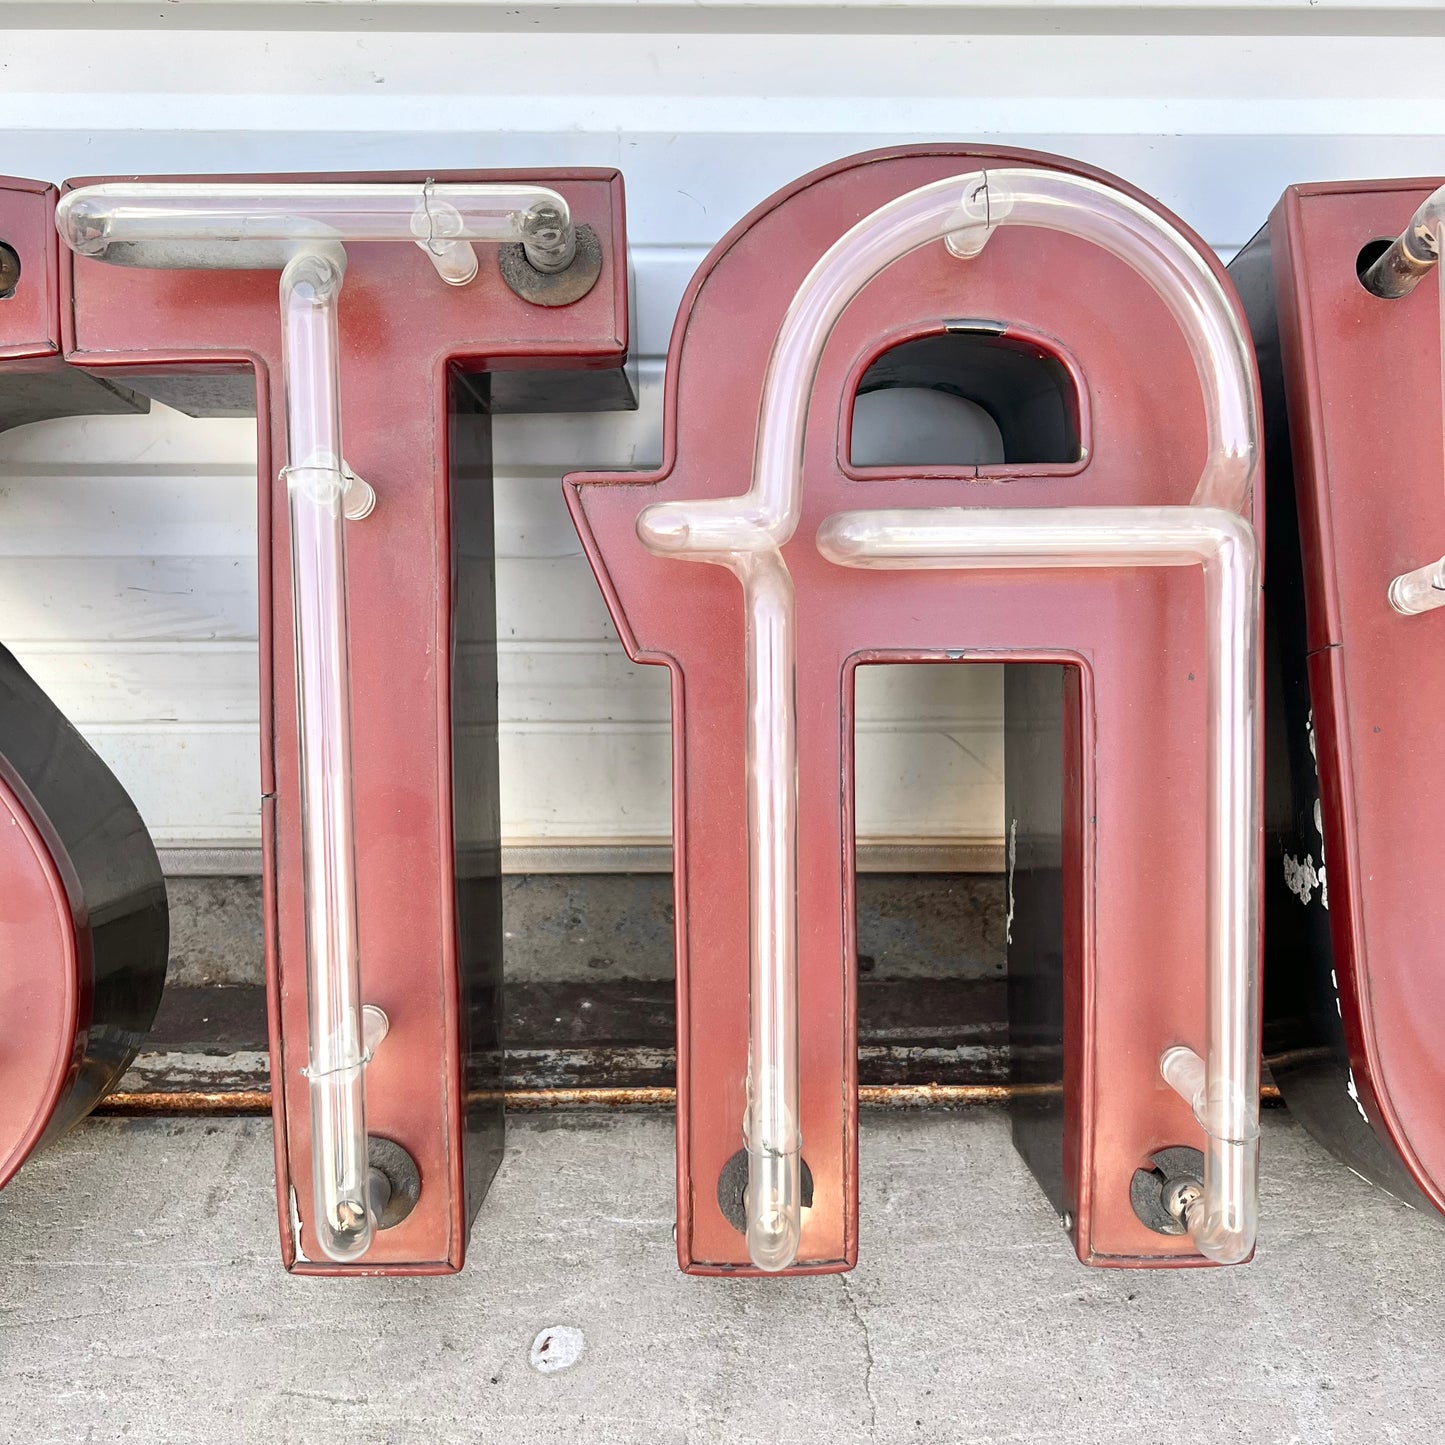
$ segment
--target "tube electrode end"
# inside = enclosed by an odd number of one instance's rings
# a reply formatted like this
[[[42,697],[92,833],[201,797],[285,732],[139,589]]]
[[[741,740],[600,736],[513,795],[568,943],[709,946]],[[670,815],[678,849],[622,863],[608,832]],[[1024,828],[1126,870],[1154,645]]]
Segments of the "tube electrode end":
[[[421,1189],[420,1172],[413,1156],[395,1141],[375,1135],[368,1137],[368,1179],[370,1206],[376,1229],[383,1230],[394,1228],[410,1215],[418,1202]]]
[[[349,1262],[359,1257],[370,1247],[372,1237],[369,1216],[366,1206],[354,1200],[344,1199],[337,1203],[328,1232],[329,1242],[322,1247],[328,1257],[338,1262]]]
[[[103,258],[107,247],[107,226],[105,220],[109,207],[94,193],[95,188],[86,187],[67,193],[59,198],[55,212],[55,226],[63,241],[78,255],[93,258]]]
[[[749,1256],[754,1266],[765,1273],[778,1273],[790,1267],[796,1258],[801,1239],[802,1175],[800,1150],[784,1153],[749,1151],[747,1183],[745,1197],[746,1234]]]
[[[644,548],[656,554],[669,555],[687,551],[693,529],[683,509],[667,503],[649,505],[639,514],[636,525],[636,533]]]
[[[525,223],[522,245],[528,261],[537,271],[549,274],[564,271],[574,263],[577,245],[577,229],[572,226],[570,218],[559,206],[543,203],[533,208]]]
[[[597,283],[603,268],[603,249],[595,230],[588,224],[575,227],[570,257],[559,265],[553,264],[566,250],[550,252],[529,242],[503,244],[498,249],[498,264],[503,280],[516,295],[531,304],[548,307],[571,305],[586,296]]]
[[[1366,289],[1382,299],[1399,299],[1411,293],[1440,262],[1440,237],[1424,225],[1410,227],[1386,249],[1363,273],[1361,280]]]
[[[860,565],[868,553],[868,523],[853,512],[852,514],[835,514],[827,518],[820,524],[816,538],[816,545],[821,555],[837,565]]]

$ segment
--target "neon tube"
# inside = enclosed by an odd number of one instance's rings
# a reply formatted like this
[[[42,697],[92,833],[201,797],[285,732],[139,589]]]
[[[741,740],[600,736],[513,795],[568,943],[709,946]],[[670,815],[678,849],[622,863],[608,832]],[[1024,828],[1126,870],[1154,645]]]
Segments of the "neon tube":
[[[1445,245],[1445,187],[1441,187],[1423,202],[1404,231],[1371,266],[1362,278],[1366,288],[1386,299],[1398,299],[1411,293],[1430,270],[1436,270],[1439,277],[1439,322],[1441,350],[1442,403],[1445,403],[1445,266],[1439,265]],[[1392,579],[1388,592],[1389,601],[1396,611],[1407,616],[1417,614],[1445,605],[1445,556],[1438,560]]]
[[[934,182],[889,202],[855,225],[820,258],[793,297],[769,357],[759,412],[752,484],[742,496],[656,504],[641,513],[636,529],[644,546],[659,555],[726,566],[739,577],[744,595],[749,704],[747,727],[750,929],[750,1050],[744,1135],[749,1156],[748,1237],[750,1256],[757,1268],[776,1272],[793,1262],[801,1234],[800,1135],[797,1050],[795,651],[790,620],[783,628],[775,615],[786,567],[780,552],[798,526],[806,413],[824,346],[841,312],[876,274],[921,246],[943,240],[960,259],[978,255],[999,225],[1030,225],[1080,236],[1116,254],[1144,277],[1166,304],[1186,338],[1206,399],[1209,456],[1193,502],[1236,512],[1248,499],[1257,464],[1255,400],[1248,343],[1210,268],[1177,230],[1148,208],[1100,182],[1043,169],[1024,167],[975,172]],[[774,700],[766,711],[754,704],[760,697]]]
[[[1410,293],[1439,262],[1445,245],[1441,235],[1445,232],[1445,185],[1430,195],[1417,210],[1404,230],[1367,269],[1362,278],[1364,286],[1376,295],[1388,299],[1397,299]]]
[[[458,285],[471,281],[479,269],[471,242],[518,242],[538,271],[561,271],[572,263],[576,238],[566,199],[546,187],[426,181],[408,184],[390,183],[106,183],[69,192],[57,205],[56,223],[62,237],[77,254],[115,264],[154,269],[281,269],[301,244],[352,241],[414,241],[429,256],[443,280]]]
[[[363,1080],[366,1065],[389,1027],[384,1012],[363,1003],[358,941],[344,520],[369,516],[376,494],[345,463],[342,449],[337,308],[347,262],[343,241],[415,242],[447,284],[464,285],[478,273],[474,241],[518,241],[538,269],[563,270],[573,257],[575,235],[564,198],[544,187],[426,184],[108,184],[71,191],[57,206],[56,225],[63,240],[82,256],[124,266],[191,269],[279,269],[287,440],[287,482],[297,686],[308,1015],[308,1065],[314,1202],[319,1249],[341,1263],[364,1256],[375,1235],[379,1181],[370,1165]]]
[[[1206,1057],[1181,1044],[1164,1051],[1161,1074],[1189,1103],[1205,1136],[1203,1192],[1184,1219],[1200,1253],[1221,1263],[1238,1263],[1251,1253],[1256,1235],[1260,1048],[1256,828],[1258,788],[1256,774],[1259,569],[1254,531],[1236,512],[1206,506],[1027,509],[940,508],[834,514],[822,523],[817,541],[820,552],[836,565],[861,568],[1010,569],[1203,565],[1205,582],[1207,704],[1206,935]]]
[[[372,1240],[363,1072],[370,1055],[363,1038],[356,888],[343,506],[347,487],[342,461],[336,308],[344,272],[344,258],[303,250],[283,270],[280,283],[287,429],[287,487],[290,524],[307,952],[309,1090],[311,1107],[313,1180],[319,1241],[328,1258],[345,1261],[363,1254]]]

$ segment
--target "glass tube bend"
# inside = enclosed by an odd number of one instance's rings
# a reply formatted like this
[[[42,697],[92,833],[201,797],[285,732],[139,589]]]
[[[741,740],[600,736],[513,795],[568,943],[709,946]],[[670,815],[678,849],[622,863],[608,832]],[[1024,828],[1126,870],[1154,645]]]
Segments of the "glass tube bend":
[[[1256,1235],[1260,1042],[1257,858],[1257,797],[1259,582],[1258,550],[1252,527],[1234,511],[1193,505],[1170,507],[1092,507],[1041,509],[936,508],[838,513],[823,521],[816,540],[821,554],[836,565],[869,569],[1031,569],[1202,565],[1205,579],[1207,709],[1206,774],[1206,1010],[1204,1059],[1183,1044],[1167,1048],[1159,1059],[1162,1076],[1188,1102],[1205,1136],[1203,1193],[1184,1219],[1199,1252],[1219,1263],[1238,1263],[1251,1253]]]
[[[1208,457],[1193,498],[1196,505],[1235,513],[1249,501],[1257,467],[1256,398],[1250,347],[1238,319],[1204,258],[1174,226],[1140,202],[1101,182],[1044,168],[1014,167],[973,172],[932,182],[887,203],[852,227],[816,262],[788,307],[765,369],[750,489],[740,496],[653,504],[637,518],[639,541],[657,555],[727,566],[742,583],[746,621],[750,938],[750,1043],[744,1136],[749,1155],[747,1230],[750,1257],[758,1268],[773,1272],[792,1263],[801,1234],[798,1045],[795,654],[790,583],[780,549],[792,538],[799,519],[806,417],[826,341],[846,306],[881,270],[920,247],[942,240],[961,260],[979,254],[1000,225],[1036,226],[1079,236],[1119,256],[1149,283],[1181,325],[1206,401]]]
[[[308,1077],[315,1231],[320,1253],[337,1262],[356,1261],[371,1247],[374,1228],[363,1074],[382,1032],[380,1012],[363,1005],[359,961],[351,755],[351,701],[344,520],[369,515],[376,495],[346,464],[342,450],[337,307],[345,274],[347,241],[391,241],[419,245],[447,284],[464,285],[478,272],[474,241],[517,241],[539,269],[558,270],[570,263],[575,235],[565,199],[547,187],[428,182],[415,184],[201,183],[110,183],[77,189],[60,199],[55,219],[60,236],[78,255],[113,264],[147,268],[279,270],[287,455],[282,475],[287,484],[296,664],[308,1017]]]
[[[113,264],[160,269],[281,269],[299,249],[329,241],[413,241],[427,254],[442,279],[457,286],[473,279],[478,268],[472,242],[515,242],[523,245],[530,262],[542,271],[565,270],[575,255],[575,231],[566,199],[549,187],[429,181],[413,183],[109,182],[69,191],[57,204],[56,225],[63,240],[77,254]]]

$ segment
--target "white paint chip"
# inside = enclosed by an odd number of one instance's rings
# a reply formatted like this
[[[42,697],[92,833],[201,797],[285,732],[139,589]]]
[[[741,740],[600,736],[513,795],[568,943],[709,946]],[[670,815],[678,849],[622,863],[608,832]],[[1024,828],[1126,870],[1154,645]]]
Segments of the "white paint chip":
[[[1360,1098],[1352,1068],[1348,1070],[1347,1091],[1364,1121],[1368,1125],[1370,1121]]]
[[[1283,857],[1283,867],[1286,886],[1305,904],[1309,903],[1314,887],[1323,886],[1323,872],[1316,869],[1311,856],[1307,854],[1301,863],[1290,854],[1286,853]]]
[[[1017,850],[1017,818],[1010,820],[1007,842],[1006,869],[1007,879],[1006,944],[1012,944],[1012,924],[1015,913],[1014,884]]]
[[[297,1262],[310,1263],[302,1247],[302,1229],[295,1188],[291,1186],[288,1190],[288,1205],[294,1250]]]
[[[569,1368],[577,1363],[585,1349],[585,1339],[582,1330],[573,1326],[557,1325],[542,1330],[533,1341],[530,1353],[530,1362],[533,1368],[541,1373],[552,1373]]]

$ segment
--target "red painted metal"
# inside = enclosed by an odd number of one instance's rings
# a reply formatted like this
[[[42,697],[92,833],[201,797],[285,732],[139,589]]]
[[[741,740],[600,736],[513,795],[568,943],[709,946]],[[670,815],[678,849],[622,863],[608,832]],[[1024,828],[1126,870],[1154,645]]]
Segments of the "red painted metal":
[[[166,966],[166,904],[159,866],[140,819],[115,778],[8,652],[0,646],[0,1002],[0,1186],[9,1179],[44,1138],[55,1135],[84,1115],[120,1077],[156,1010]],[[70,374],[60,355],[58,250],[53,218],[57,190],[42,182],[0,177],[0,240],[20,258],[20,278],[13,294],[0,300],[0,427],[57,415],[139,408],[126,394]]]
[[[0,304],[0,358],[7,359],[60,358],[59,245],[53,222],[57,191],[50,183],[0,176],[0,239],[17,254],[21,267],[21,283]]]
[[[0,1070],[0,1185],[9,1179],[34,1149],[60,1107],[88,1009],[81,978],[85,952],[84,917],[78,915],[76,893],[63,851],[26,787],[0,759],[0,863],[4,878],[4,916],[0,926],[0,1008],[6,1021],[7,1039]]]
[[[1368,243],[1397,235],[1440,179],[1349,182],[1291,187],[1268,222],[1279,352],[1288,416],[1306,603],[1305,646],[1323,828],[1329,930],[1306,961],[1298,986],[1319,995],[1316,1013],[1343,1035],[1311,1037],[1317,1054],[1338,1049],[1339,1069],[1330,1080],[1293,1069],[1281,1075],[1282,1092],[1321,1136],[1359,1169],[1408,1194],[1412,1183],[1438,1208],[1445,1210],[1445,1068],[1436,1025],[1445,981],[1445,891],[1440,884],[1440,819],[1445,806],[1445,611],[1397,615],[1386,598],[1392,579],[1437,557],[1445,546],[1440,291],[1433,276],[1407,297],[1387,301],[1368,292],[1357,277],[1357,260]],[[1355,1137],[1367,1122],[1379,1143],[1371,1147]],[[1299,899],[1284,897],[1278,908],[1300,908]]]
[[[783,554],[796,586],[798,642],[800,1000],[803,1152],[815,1189],[793,1273],[846,1270],[857,1261],[858,1124],[856,1071],[853,750],[853,670],[873,662],[1060,661],[1073,670],[1076,716],[1065,733],[1068,955],[1066,1207],[1080,1258],[1093,1263],[1201,1263],[1188,1240],[1151,1233],[1131,1210],[1129,1182],[1155,1149],[1201,1138],[1187,1108],[1158,1077],[1161,1049],[1203,1032],[1204,594],[1197,569],[999,574],[852,571],[825,563],[813,541],[824,516],[856,507],[1188,503],[1206,451],[1197,378],[1181,333],[1152,291],[1121,262],[1073,237],[1001,228],[978,258],[962,264],[940,245],[926,247],[876,277],[845,312],[825,350],[809,409],[802,520]],[[1121,184],[1068,160],[994,148],[938,145],[855,156],[808,176],[766,201],[719,242],[685,294],[670,347],[664,408],[664,460],[657,472],[569,476],[568,503],[629,656],[672,669],[678,1014],[677,1247],[689,1273],[752,1274],[744,1241],[717,1203],[719,1172],[741,1145],[748,1030],[743,622],[738,585],[724,569],[680,564],[645,552],[634,531],[640,510],[657,501],[745,492],[749,484],[764,366],[788,304],[810,267],[860,217],[915,186],[989,165],[1040,164]],[[900,337],[934,331],[956,317],[996,319],[1036,345],[1041,337],[1083,384],[1080,404],[1091,446],[1077,466],[913,470],[903,482],[845,465],[852,396],[863,367]]]
[[[437,181],[538,181],[557,188],[602,241],[604,270],[593,290],[571,306],[534,306],[513,294],[485,250],[478,279],[459,289],[441,285],[423,253],[409,245],[351,243],[339,321],[346,458],[378,491],[376,513],[348,533],[357,867],[363,988],[367,1001],[385,1008],[392,1028],[367,1070],[368,1130],[403,1145],[419,1166],[423,1186],[416,1208],[352,1266],[310,1259],[292,1229],[293,1210],[304,1242],[312,1209],[306,1061],[306,1002],[294,679],[285,487],[276,476],[286,439],[278,380],[281,336],[275,272],[131,270],[65,257],[74,310],[65,337],[68,355],[85,367],[138,376],[159,395],[187,394],[188,378],[254,372],[258,429],[263,854],[278,1194],[283,1253],[288,1268],[307,1273],[443,1273],[462,1267],[469,1224],[499,1158],[501,1097],[484,1058],[495,1051],[500,959],[489,393],[505,381],[515,410],[591,409],[599,400],[578,394],[578,378],[620,372],[627,355],[627,270],[621,177],[611,170],[435,173]],[[422,182],[419,173],[208,179]]]
[[[21,267],[18,283],[0,298],[0,363],[5,384],[0,389],[0,430],[38,421],[72,415],[144,412],[148,403],[128,390],[97,379],[67,365],[62,356],[62,287],[59,239],[53,222],[58,190],[47,182],[0,176],[0,243],[13,252]]]

